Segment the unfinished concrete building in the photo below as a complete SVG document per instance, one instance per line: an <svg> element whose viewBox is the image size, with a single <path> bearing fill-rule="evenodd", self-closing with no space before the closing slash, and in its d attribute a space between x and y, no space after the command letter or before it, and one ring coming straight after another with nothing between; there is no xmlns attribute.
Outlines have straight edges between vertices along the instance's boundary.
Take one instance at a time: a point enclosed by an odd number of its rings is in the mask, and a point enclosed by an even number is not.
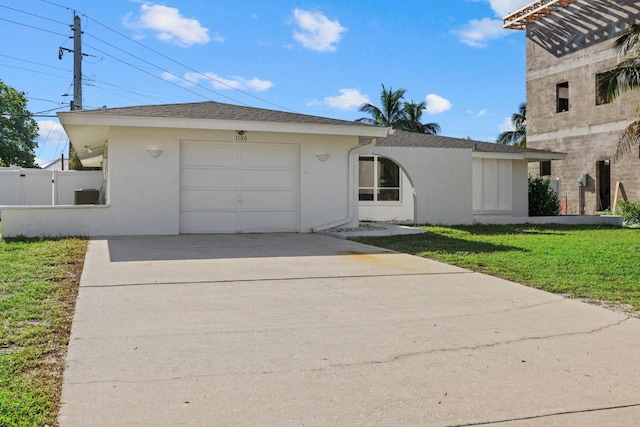
<svg viewBox="0 0 640 427"><path fill-rule="evenodd" d="M504 28L526 31L527 147L567 153L566 159L530 165L530 174L546 176L558 183L563 214L592 214L610 209L616 200L640 200L640 153L637 149L614 161L617 142L622 132L639 113L640 91L628 91L608 104L597 97L596 85L600 74L613 68L623 59L613 47L613 42L627 24L640 20L640 1L621 0L541 0L532 3L504 18Z"/></svg>

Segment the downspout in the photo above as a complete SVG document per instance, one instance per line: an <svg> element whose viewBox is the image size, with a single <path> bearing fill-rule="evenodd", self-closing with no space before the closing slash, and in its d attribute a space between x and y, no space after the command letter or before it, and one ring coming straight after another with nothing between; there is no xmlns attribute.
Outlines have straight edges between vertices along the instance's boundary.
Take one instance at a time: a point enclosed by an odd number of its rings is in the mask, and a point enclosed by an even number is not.
<svg viewBox="0 0 640 427"><path fill-rule="evenodd" d="M354 165L354 162L359 158L358 154L366 149L373 147L377 142L376 138L372 138L369 143L361 145L350 150L348 156L348 169L349 169L347 182L348 194L348 217L329 223L316 226L311 228L312 232L316 232L341 226L353 222L353 214L356 201L355 198L355 187L354 187L356 179L357 169Z"/></svg>

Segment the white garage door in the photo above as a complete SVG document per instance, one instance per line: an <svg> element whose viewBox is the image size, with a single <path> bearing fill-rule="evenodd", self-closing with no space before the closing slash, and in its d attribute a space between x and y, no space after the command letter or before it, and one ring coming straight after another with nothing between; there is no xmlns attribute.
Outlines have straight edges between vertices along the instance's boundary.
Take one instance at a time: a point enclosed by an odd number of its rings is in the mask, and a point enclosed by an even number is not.
<svg viewBox="0 0 640 427"><path fill-rule="evenodd" d="M189 233L281 232L294 232L298 230L298 185L299 145L284 144L219 143L183 141L181 145L180 200L180 233Z"/></svg>

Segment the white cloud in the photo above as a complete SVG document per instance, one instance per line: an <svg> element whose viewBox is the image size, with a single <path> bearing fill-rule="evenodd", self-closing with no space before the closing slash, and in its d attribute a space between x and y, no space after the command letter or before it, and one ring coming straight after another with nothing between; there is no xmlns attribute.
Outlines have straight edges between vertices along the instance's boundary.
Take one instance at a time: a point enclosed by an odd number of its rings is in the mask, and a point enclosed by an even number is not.
<svg viewBox="0 0 640 427"><path fill-rule="evenodd" d="M503 28L503 23L502 18L507 15L518 10L532 1L530 0L471 0L477 2L487 2L495 13L496 18L486 18L470 20L464 27L451 31L459 37L460 42L469 46L481 48L486 47L488 41L508 36L511 32Z"/></svg>
<svg viewBox="0 0 640 427"><path fill-rule="evenodd" d="M256 77L249 79L235 75L231 78L224 78L212 72L197 73L193 72L186 73L182 76L178 76L165 72L161 76L163 79L171 81L180 81L187 86L191 86L204 81L208 83L215 89L221 90L230 89L234 89L258 91L264 91L274 86L272 82L267 80L262 80Z"/></svg>
<svg viewBox="0 0 640 427"><path fill-rule="evenodd" d="M352 89L344 88L346 89L339 89L340 95L335 96L331 96L324 98L323 102L330 107L345 110L352 110L360 107L362 104L371 102L366 95L361 94L357 89Z"/></svg>
<svg viewBox="0 0 640 427"><path fill-rule="evenodd" d="M331 21L323 14L319 12L314 12L298 9L294 9L293 13L295 22L298 27L294 32L293 38L300 43L303 47L319 52L335 52L337 48L336 45L342 37L342 34L348 29L340 25L337 20Z"/></svg>
<svg viewBox="0 0 640 427"><path fill-rule="evenodd" d="M42 142L46 144L57 144L62 141L67 139L67 136L62 126L59 122L50 120L37 121L39 129L38 135L38 139Z"/></svg>
<svg viewBox="0 0 640 427"><path fill-rule="evenodd" d="M515 129L512 122L511 117L507 117L503 122L499 124L498 129L500 133L510 131L514 131Z"/></svg>
<svg viewBox="0 0 640 427"><path fill-rule="evenodd" d="M203 27L197 19L191 18L187 18L180 14L178 9L157 4L151 4L145 3L140 6L140 13L136 20L131 20L130 14L123 18L123 25L128 28L141 31L148 30L154 32L154 36L161 41L179 46L186 47L196 44L205 44L209 42L210 38L208 34L208 29ZM219 34L215 34L214 40L220 42L224 40Z"/></svg>
<svg viewBox="0 0 640 427"><path fill-rule="evenodd" d="M457 35L461 43L465 44L472 47L486 47L488 41L503 37L510 35L509 31L503 28L503 21L499 19L484 18L480 20L471 20L463 27L453 31L454 34Z"/></svg>
<svg viewBox="0 0 640 427"><path fill-rule="evenodd" d="M434 94L430 94L426 96L426 112L429 114L438 114L446 111L450 109L452 105L450 101L438 95Z"/></svg>
<svg viewBox="0 0 640 427"><path fill-rule="evenodd" d="M467 110L466 112L471 116L472 116L477 119L478 118L485 117L488 112L488 110L486 109L482 109L476 112L471 110Z"/></svg>
<svg viewBox="0 0 640 427"><path fill-rule="evenodd" d="M529 3L533 0L486 0L499 17L503 17L511 13L516 11Z"/></svg>

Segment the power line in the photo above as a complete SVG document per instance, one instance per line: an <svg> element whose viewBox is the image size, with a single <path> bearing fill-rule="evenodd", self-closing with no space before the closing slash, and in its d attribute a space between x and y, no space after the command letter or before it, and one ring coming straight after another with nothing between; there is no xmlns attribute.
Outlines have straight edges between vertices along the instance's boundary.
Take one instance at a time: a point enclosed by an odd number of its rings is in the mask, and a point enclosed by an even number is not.
<svg viewBox="0 0 640 427"><path fill-rule="evenodd" d="M117 50L130 56L155 68L161 71L169 74L183 81L187 81L186 79L170 71L164 69L150 62L124 50L110 43L100 39L90 34L85 34ZM247 106L248 105L201 85L196 83L194 85L208 91L232 101ZM86 43L84 44L94 49L111 57L111 58L142 71L141 69L104 52ZM144 72L182 89L189 90L181 86L177 85L167 80L146 71L143 71ZM188 90L193 93L198 93Z"/></svg>
<svg viewBox="0 0 640 427"><path fill-rule="evenodd" d="M0 66L8 68L11 68L19 70L26 71L34 73L46 75L59 78L63 78L67 79L69 77L67 76L62 76L49 73L41 71L31 69L20 67L3 64L0 64Z"/></svg>
<svg viewBox="0 0 640 427"><path fill-rule="evenodd" d="M0 18L0 20L12 23L18 25L34 29L40 31L64 37L65 37L69 36L64 34L53 32L55 31L46 30L41 28L26 24L11 20L4 18Z"/></svg>
<svg viewBox="0 0 640 427"><path fill-rule="evenodd" d="M4 5L0 4L0 7L12 10L21 13L35 17L45 20L60 24L67 26L69 24L59 21L46 17L38 15L18 9L14 8Z"/></svg>
<svg viewBox="0 0 640 427"><path fill-rule="evenodd" d="M171 84L183 90L185 90L191 93L207 100L211 100L203 95L184 87L178 85L174 83L161 78L161 77L147 71L139 67L115 57L114 56L95 47L85 43L89 47L117 61L121 63L131 67L146 74L170 84ZM226 97L229 99L233 100L233 99Z"/></svg>
<svg viewBox="0 0 640 427"><path fill-rule="evenodd" d="M33 61L31 61L11 56L0 54L0 57L3 57L15 60L32 64L55 69L65 71L70 71L70 70L66 68L58 67Z"/></svg>
<svg viewBox="0 0 640 427"><path fill-rule="evenodd" d="M295 112L287 108L271 102L250 93L234 87L233 86L218 79L212 78L209 76L166 55L159 52L125 35L86 15L83 15L95 22L99 25L136 44L178 65L196 73L204 77L208 80L212 80L222 85L226 86L243 94L251 97L260 101L288 111ZM181 79L187 81L183 77L170 73L171 74ZM93 36L92 37L97 39L97 37ZM99 41L105 42L99 39Z"/></svg>

